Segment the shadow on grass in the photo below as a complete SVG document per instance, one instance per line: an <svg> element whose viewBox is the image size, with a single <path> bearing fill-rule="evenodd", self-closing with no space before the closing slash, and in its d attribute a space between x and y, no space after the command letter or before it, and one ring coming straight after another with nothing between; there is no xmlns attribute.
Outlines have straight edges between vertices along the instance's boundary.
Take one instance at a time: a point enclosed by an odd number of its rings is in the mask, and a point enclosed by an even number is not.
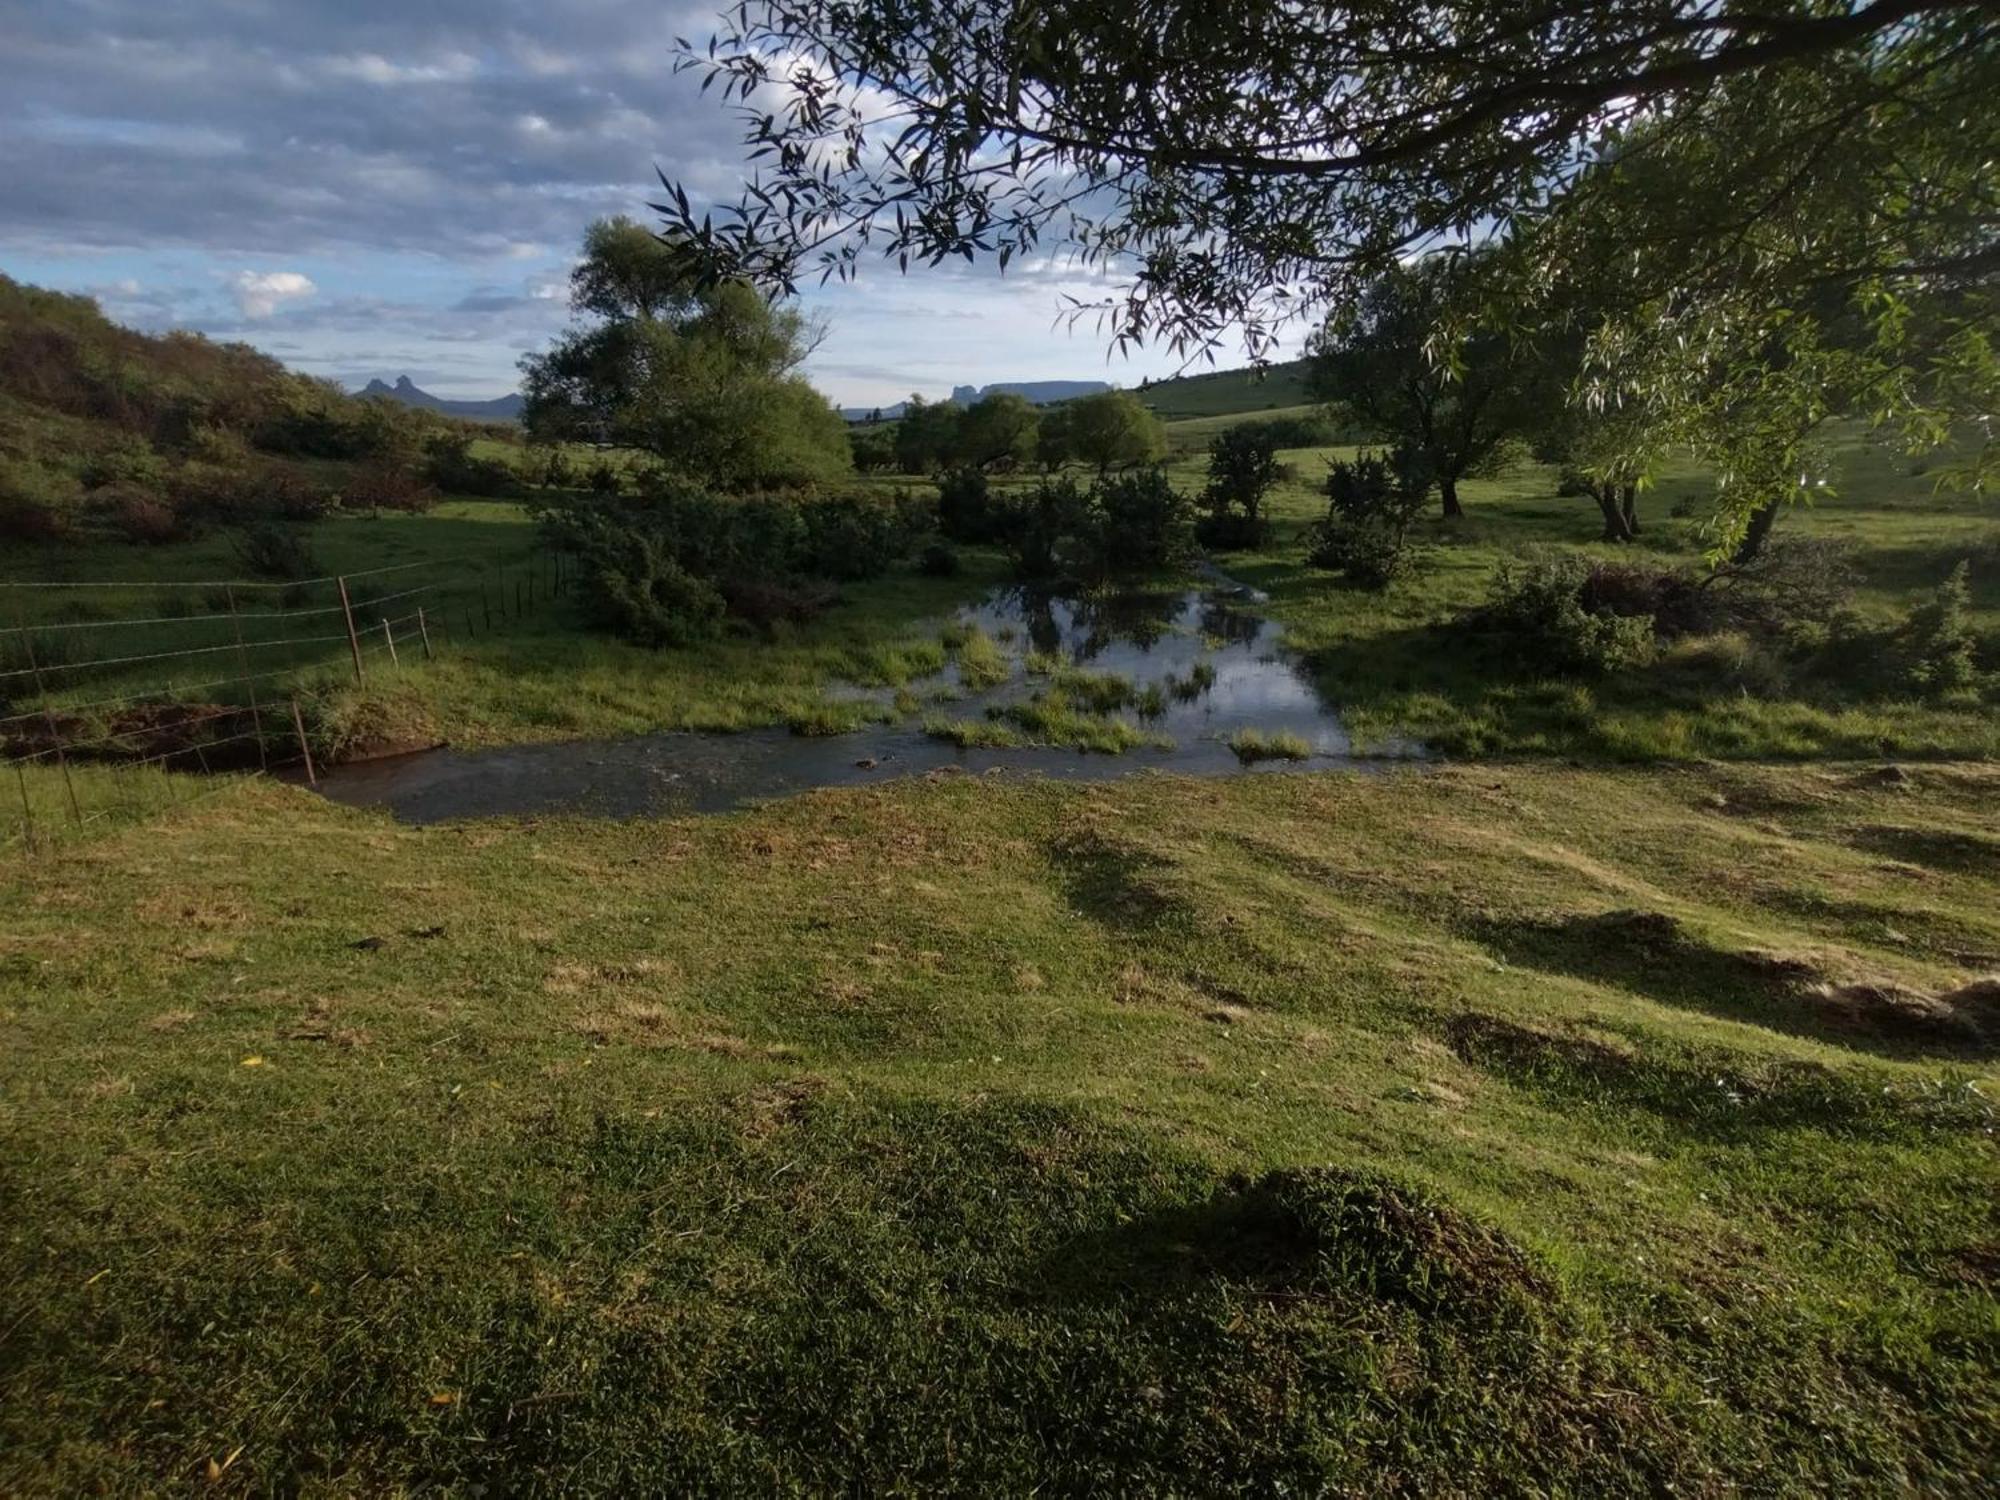
<svg viewBox="0 0 2000 1500"><path fill-rule="evenodd" d="M2000 875L2000 839L1976 832L1894 825L1870 825L1856 830L1849 841L1862 850L1947 873Z"/></svg>
<svg viewBox="0 0 2000 1500"><path fill-rule="evenodd" d="M1843 1024L1839 1015L1812 1001L1808 987L1823 976L1808 961L1760 951L1737 952L1710 944L1664 912L1619 910L1553 920L1485 919L1471 924L1469 935L1514 966L1567 975L1621 988L1656 1002L1848 1046L1865 1046L1892 1056L1955 1055L1969 1050L1966 1039L1916 1030L1870 1034Z"/></svg>
<svg viewBox="0 0 2000 1500"><path fill-rule="evenodd" d="M1994 1107L1968 1086L1950 1080L1885 1086L1877 1081L1846 1076L1815 1063L1786 1061L1756 1062L1727 1054L1684 1051L1654 1053L1594 1038L1538 1030L1493 1016L1471 1013L1450 1018L1442 1027L1447 1042L1462 1059L1562 1107L1580 1103L1652 1114L1674 1132L1719 1144L1749 1144L1770 1131L1815 1130L1835 1135L1879 1136L1888 1132L1989 1131L1995 1121Z"/></svg>
<svg viewBox="0 0 2000 1500"><path fill-rule="evenodd" d="M1155 876L1170 867L1169 862L1151 852L1115 842L1093 830L1086 830L1053 840L1046 852L1066 898L1077 911L1112 929L1130 932L1146 932L1191 915L1186 903L1176 894L1162 889Z"/></svg>

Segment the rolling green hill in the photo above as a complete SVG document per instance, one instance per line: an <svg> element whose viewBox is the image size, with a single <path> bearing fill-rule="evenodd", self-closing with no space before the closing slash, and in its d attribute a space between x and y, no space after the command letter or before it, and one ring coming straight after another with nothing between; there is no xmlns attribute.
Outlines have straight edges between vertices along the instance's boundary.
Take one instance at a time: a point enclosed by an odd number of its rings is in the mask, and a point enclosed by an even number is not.
<svg viewBox="0 0 2000 1500"><path fill-rule="evenodd" d="M1312 402L1305 383L1307 364L1303 359L1272 365L1260 370L1249 368L1202 373L1149 384L1138 392L1140 399L1162 419L1170 422L1183 419L1282 409Z"/></svg>

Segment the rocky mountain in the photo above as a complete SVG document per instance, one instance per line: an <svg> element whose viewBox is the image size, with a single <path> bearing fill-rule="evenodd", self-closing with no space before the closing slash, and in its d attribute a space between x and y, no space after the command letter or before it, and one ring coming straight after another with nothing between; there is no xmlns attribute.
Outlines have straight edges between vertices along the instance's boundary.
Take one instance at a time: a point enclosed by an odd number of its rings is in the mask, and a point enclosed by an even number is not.
<svg viewBox="0 0 2000 1500"><path fill-rule="evenodd" d="M391 385L378 378L370 380L358 394L364 397L385 397L408 405L474 421L518 421L521 413L524 398L517 392L488 400L453 400L434 396L419 387L405 374Z"/></svg>
<svg viewBox="0 0 2000 1500"><path fill-rule="evenodd" d="M1037 405L1063 401L1112 389L1106 381L1051 380L1031 382L1001 382L978 387L963 384L954 388L947 400L962 406L970 406L986 396L998 393L1017 393ZM902 415L906 403L899 402L877 408L861 407L841 408L842 415L850 421L863 421L878 413L883 420L892 420Z"/></svg>

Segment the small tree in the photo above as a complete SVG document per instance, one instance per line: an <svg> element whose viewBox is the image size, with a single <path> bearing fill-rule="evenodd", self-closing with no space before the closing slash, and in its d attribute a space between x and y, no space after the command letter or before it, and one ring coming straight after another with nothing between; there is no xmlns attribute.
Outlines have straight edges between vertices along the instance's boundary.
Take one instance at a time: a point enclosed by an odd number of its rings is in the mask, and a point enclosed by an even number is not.
<svg viewBox="0 0 2000 1500"><path fill-rule="evenodd" d="M1328 514L1308 535L1307 562L1343 575L1353 586L1382 590L1415 561L1408 532L1427 502L1430 477L1420 455L1409 449L1397 449L1387 459L1364 453L1353 462L1335 462L1327 478Z"/></svg>
<svg viewBox="0 0 2000 1500"><path fill-rule="evenodd" d="M919 396L911 395L898 425L895 438L896 466L906 474L928 474L950 464L956 451L958 428L963 409L951 403L928 403Z"/></svg>
<svg viewBox="0 0 2000 1500"><path fill-rule="evenodd" d="M1167 457L1168 445L1164 425L1129 392L1109 391L1077 398L1068 407L1069 451L1074 458L1096 469L1100 477L1112 470L1157 463Z"/></svg>
<svg viewBox="0 0 2000 1500"><path fill-rule="evenodd" d="M1908 681L1918 692L1941 696L1963 691L1977 682L1976 639L1966 614L1970 605L1969 562L1961 559L1933 597L1912 611L1905 627L1909 656Z"/></svg>
<svg viewBox="0 0 2000 1500"><path fill-rule="evenodd" d="M1203 545L1220 548L1246 548L1261 545L1266 529L1261 512L1263 501L1280 476L1274 435L1262 425L1245 423L1226 428L1211 441L1207 481L1202 503L1207 512L1200 523L1196 534Z"/></svg>
<svg viewBox="0 0 2000 1500"><path fill-rule="evenodd" d="M1046 472L1058 470L1074 460L1073 425L1070 403L1062 403L1042 409L1040 413L1036 458Z"/></svg>
<svg viewBox="0 0 2000 1500"><path fill-rule="evenodd" d="M988 395L964 411L958 419L951 458L957 463L984 469L1009 469L1032 462L1037 452L1040 423L1038 412L1032 403L1018 393L998 392Z"/></svg>
<svg viewBox="0 0 2000 1500"><path fill-rule="evenodd" d="M1391 443L1419 454L1442 495L1442 513L1448 520L1464 515L1457 487L1462 479L1490 474L1505 461L1508 440L1520 422L1524 351L1506 330L1466 321L1474 307L1479 256L1439 254L1390 270L1371 284L1350 316L1329 323L1317 341L1308 383L1318 396L1345 407Z"/></svg>

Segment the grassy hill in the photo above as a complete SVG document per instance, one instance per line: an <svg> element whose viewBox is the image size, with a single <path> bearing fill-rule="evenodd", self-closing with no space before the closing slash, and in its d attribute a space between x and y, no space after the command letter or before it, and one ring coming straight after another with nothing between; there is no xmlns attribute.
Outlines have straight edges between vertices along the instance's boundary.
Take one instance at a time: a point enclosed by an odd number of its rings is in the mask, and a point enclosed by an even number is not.
<svg viewBox="0 0 2000 1500"><path fill-rule="evenodd" d="M1192 374L1149 384L1135 394L1164 421L1250 412L1273 412L1312 403L1305 384L1306 360L1296 360L1272 365L1263 370L1241 369Z"/></svg>

